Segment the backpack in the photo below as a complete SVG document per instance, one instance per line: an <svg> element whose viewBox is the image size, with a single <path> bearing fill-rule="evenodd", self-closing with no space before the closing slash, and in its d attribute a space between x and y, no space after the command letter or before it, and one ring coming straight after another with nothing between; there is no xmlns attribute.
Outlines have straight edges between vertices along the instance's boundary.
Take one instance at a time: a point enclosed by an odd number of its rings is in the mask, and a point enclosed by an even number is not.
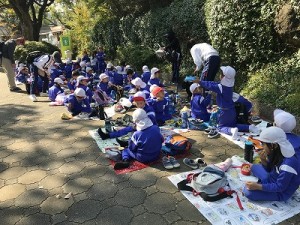
<svg viewBox="0 0 300 225"><path fill-rule="evenodd" d="M249 116L249 113L247 111L245 106L244 105L244 104L237 102L235 102L236 117L237 123L238 124L249 124L248 120Z"/></svg>
<svg viewBox="0 0 300 225"><path fill-rule="evenodd" d="M192 145L191 144L186 137L183 136L178 134L174 134L167 136L165 139L165 148L162 149L166 154L171 155L183 154L190 150Z"/></svg>
<svg viewBox="0 0 300 225"><path fill-rule="evenodd" d="M33 60L43 55L44 55L46 54L40 51L34 51L29 53L28 54L26 58L26 63L29 68L29 65L33 63L35 61Z"/></svg>
<svg viewBox="0 0 300 225"><path fill-rule="evenodd" d="M218 167L214 165L209 165L204 168L202 172L198 173L194 173L188 174L186 179L178 183L177 186L179 190L191 191L194 196L199 196L203 198L203 200L211 202L217 201L224 198L231 197L233 193L237 193L233 190L230 190L225 172ZM237 194L237 201L240 209L243 209L242 205Z"/></svg>
<svg viewBox="0 0 300 225"><path fill-rule="evenodd" d="M97 89L99 90L94 91L94 93L92 97L98 104L102 106L105 105L109 104L111 100L111 98L107 96L107 95L104 91Z"/></svg>

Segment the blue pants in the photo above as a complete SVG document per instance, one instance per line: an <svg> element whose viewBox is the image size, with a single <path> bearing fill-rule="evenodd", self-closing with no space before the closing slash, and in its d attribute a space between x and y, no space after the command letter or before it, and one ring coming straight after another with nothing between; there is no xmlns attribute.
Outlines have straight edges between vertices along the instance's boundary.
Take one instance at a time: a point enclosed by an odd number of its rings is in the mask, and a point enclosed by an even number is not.
<svg viewBox="0 0 300 225"><path fill-rule="evenodd" d="M131 160L133 159L138 161L144 163L152 162L158 159L160 155L155 156L151 155L152 156L147 155L147 156L144 155L139 152L133 152L129 149L127 148L122 151L122 160Z"/></svg>
<svg viewBox="0 0 300 225"><path fill-rule="evenodd" d="M41 79L43 84L42 85L42 92L45 93L46 93L49 88L49 80L47 76L45 75L46 76L41 76L35 74L34 77L33 81L31 82L30 89L30 94L36 94L38 88L38 84L39 76Z"/></svg>
<svg viewBox="0 0 300 225"><path fill-rule="evenodd" d="M243 192L246 197L251 200L256 201L281 201L283 200L279 193L277 192L267 192L259 190L249 190L245 187L244 186ZM254 164L251 169L252 173L258 178L259 178L262 183L268 179L269 175L269 174L261 164Z"/></svg>

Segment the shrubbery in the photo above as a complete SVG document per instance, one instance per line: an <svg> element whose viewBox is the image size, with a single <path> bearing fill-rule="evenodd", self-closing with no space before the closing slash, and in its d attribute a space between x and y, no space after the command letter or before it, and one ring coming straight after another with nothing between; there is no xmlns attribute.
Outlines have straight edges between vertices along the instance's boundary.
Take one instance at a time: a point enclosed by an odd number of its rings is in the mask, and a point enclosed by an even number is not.
<svg viewBox="0 0 300 225"><path fill-rule="evenodd" d="M254 99L264 104L284 109L296 115L300 116L300 106L299 102L300 96L300 63L300 50L291 57L286 57L281 59L277 62L268 64L265 68L258 70L254 73L251 73L250 76L249 81L243 91L244 94L252 99Z"/></svg>
<svg viewBox="0 0 300 225"><path fill-rule="evenodd" d="M51 54L55 51L60 51L59 48L49 43L45 42L26 41L25 45L23 46L17 46L17 47L14 54L15 59L21 61L21 62L25 62L26 56L27 58L28 53L35 51L40 51L46 53Z"/></svg>

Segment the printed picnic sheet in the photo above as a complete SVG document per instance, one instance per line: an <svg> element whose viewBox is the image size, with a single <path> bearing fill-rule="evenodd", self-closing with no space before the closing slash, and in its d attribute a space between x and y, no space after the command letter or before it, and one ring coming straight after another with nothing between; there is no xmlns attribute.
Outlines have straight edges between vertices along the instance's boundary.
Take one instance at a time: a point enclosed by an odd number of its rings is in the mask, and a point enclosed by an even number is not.
<svg viewBox="0 0 300 225"><path fill-rule="evenodd" d="M233 198L227 198L213 202L206 202L199 196L193 196L192 192L182 191L181 192L198 210L211 224L216 225L266 225L277 224L299 213L300 211L300 189L286 202L279 202L275 201L271 202L262 201L258 202L250 201L241 194L245 183L240 180L245 176L241 175L239 168L231 168L226 172L230 186L234 190L238 192L238 195L242 203L244 210L240 210L236 198L236 194L233 194ZM177 183L185 179L189 173L201 172L199 170L190 171L170 176L168 178L177 188Z"/></svg>
<svg viewBox="0 0 300 225"><path fill-rule="evenodd" d="M117 142L115 138L103 140L101 138L97 132L97 129L93 130L89 130L89 133L96 142L101 151L104 153L107 151L105 150L113 149L111 148L115 149L120 147L119 143Z"/></svg>
<svg viewBox="0 0 300 225"><path fill-rule="evenodd" d="M245 145L245 141L247 141L248 137L253 134L250 133L244 132L238 132L238 138L237 140L233 140L231 135L228 135L220 132L221 136L222 136L234 143L243 149L244 149ZM262 130L266 128L267 124L267 121L262 121L262 122L256 125L256 127Z"/></svg>

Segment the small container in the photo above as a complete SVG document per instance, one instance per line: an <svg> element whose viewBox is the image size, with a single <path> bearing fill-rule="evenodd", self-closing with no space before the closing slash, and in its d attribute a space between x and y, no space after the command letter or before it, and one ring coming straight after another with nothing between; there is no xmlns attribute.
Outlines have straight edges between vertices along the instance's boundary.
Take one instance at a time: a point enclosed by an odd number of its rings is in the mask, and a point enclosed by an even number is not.
<svg viewBox="0 0 300 225"><path fill-rule="evenodd" d="M253 154L254 146L252 142L248 141L245 142L244 153L244 158L247 162L252 163L253 161Z"/></svg>

